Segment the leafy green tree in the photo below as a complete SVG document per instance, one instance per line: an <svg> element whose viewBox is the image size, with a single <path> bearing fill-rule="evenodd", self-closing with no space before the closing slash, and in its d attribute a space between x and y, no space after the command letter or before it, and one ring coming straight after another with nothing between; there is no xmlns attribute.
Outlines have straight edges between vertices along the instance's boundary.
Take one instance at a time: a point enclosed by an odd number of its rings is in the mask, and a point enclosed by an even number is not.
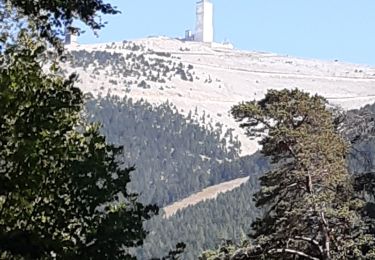
<svg viewBox="0 0 375 260"><path fill-rule="evenodd" d="M46 46L46 42L51 43L62 53L60 38L64 27L69 27L73 32L78 30L71 27L73 19L79 19L94 30L99 29L104 25L98 18L99 13L110 14L118 13L112 6L100 0L78 1L35 1L1 0L0 5L0 45L1 49L0 58L0 259L75 259L80 257L84 259L132 259L128 249L141 245L146 234L142 223L158 211L155 206L144 206L137 201L137 194L130 193L127 189L133 167L121 167L117 158L121 149L106 144L104 137L99 134L97 125L85 123L81 118L83 99L82 92L73 85L77 77L73 75L64 79L57 63L52 61Z"/></svg>
<svg viewBox="0 0 375 260"><path fill-rule="evenodd" d="M241 123L241 127L246 128L248 136L261 138L262 153L272 159L274 169L260 178L261 189L255 196L257 206L264 209L264 216L253 223L253 234L254 244L243 251L241 259L302 259L326 260L331 259L371 259L375 258L374 245L374 239L369 233L359 211L364 207L364 201L355 197L352 181L348 172L345 159L347 153L348 145L338 132L336 122L331 112L327 110L325 99L317 95L313 96L298 90L270 90L262 100L242 103L233 107L231 113Z"/></svg>
<svg viewBox="0 0 375 260"><path fill-rule="evenodd" d="M1 23L0 30L0 44L7 43L12 36L10 28L27 28L32 29L36 32L38 36L46 40L62 50L59 39L64 34L66 29L74 33L79 33L80 29L73 26L73 22L77 20L81 21L94 31L100 30L105 24L102 20L100 15L111 14L115 14L120 13L116 8L102 0L87 0L83 1L71 0L37 0L0 0L0 18Z"/></svg>
<svg viewBox="0 0 375 260"><path fill-rule="evenodd" d="M0 58L0 241L0 258L49 258L53 256L59 259L72 259L80 257L87 259L124 259L131 258L127 249L141 244L147 233L143 229L143 222L157 212L157 207L145 206L137 202L137 195L129 193L126 187L130 181L130 173L135 169L120 167L116 157L121 149L106 144L104 137L100 135L97 126L82 122L80 114L83 102L83 96L80 90L74 86L75 76L65 79L61 77L54 66L47 74L41 66L49 61L43 60L45 47L33 41L24 33L12 48L8 48Z"/></svg>

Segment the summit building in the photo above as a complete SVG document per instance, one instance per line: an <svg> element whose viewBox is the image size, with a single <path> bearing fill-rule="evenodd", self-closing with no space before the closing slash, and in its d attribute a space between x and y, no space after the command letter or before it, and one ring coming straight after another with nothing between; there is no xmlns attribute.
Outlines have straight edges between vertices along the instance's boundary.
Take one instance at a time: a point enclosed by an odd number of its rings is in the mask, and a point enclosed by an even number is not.
<svg viewBox="0 0 375 260"><path fill-rule="evenodd" d="M214 29L213 26L213 5L211 1L212 0L201 0L197 2L196 13L196 30L194 36L194 40L200 42L207 42L209 43L213 42Z"/></svg>

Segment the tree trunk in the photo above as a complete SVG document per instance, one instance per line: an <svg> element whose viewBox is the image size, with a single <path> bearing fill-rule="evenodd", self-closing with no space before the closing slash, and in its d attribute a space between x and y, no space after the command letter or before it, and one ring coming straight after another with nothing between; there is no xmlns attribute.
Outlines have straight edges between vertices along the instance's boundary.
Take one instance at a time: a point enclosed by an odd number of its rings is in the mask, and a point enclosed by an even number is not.
<svg viewBox="0 0 375 260"><path fill-rule="evenodd" d="M330 252L330 237L328 228L328 224L326 221L324 214L324 212L322 212L320 213L321 217L321 230L323 238L323 253L322 260L329 260L331 259Z"/></svg>

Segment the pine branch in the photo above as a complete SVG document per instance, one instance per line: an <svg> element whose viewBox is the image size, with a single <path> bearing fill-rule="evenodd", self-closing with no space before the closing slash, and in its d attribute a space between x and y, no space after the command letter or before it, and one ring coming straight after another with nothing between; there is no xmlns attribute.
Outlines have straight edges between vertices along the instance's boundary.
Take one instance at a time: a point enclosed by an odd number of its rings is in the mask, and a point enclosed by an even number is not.
<svg viewBox="0 0 375 260"><path fill-rule="evenodd" d="M305 253L301 251L290 249L271 249L271 250L267 252L270 254L280 254L284 253L291 254L297 256L301 256L311 260L320 260L319 258L315 257L312 256Z"/></svg>
<svg viewBox="0 0 375 260"><path fill-rule="evenodd" d="M295 239L298 240L309 242L317 247L322 254L323 252L323 250L318 241L312 238L300 236L296 236Z"/></svg>

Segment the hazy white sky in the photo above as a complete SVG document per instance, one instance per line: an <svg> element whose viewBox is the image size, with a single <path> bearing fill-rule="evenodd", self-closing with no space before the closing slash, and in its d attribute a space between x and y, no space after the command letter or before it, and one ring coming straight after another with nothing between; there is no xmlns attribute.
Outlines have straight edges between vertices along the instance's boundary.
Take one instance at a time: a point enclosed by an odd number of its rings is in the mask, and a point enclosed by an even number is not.
<svg viewBox="0 0 375 260"><path fill-rule="evenodd" d="M239 49L273 52L292 56L330 60L336 59L349 62L375 65L375 0L212 0L214 7L215 41L221 42L226 39L230 41ZM183 37L185 29L195 29L195 10L196 0L107 0L123 12L119 15L103 17L109 24L100 33L100 37L96 39L90 31L80 37L79 42L84 43L107 42L136 39L154 35L162 35L172 37Z"/></svg>

